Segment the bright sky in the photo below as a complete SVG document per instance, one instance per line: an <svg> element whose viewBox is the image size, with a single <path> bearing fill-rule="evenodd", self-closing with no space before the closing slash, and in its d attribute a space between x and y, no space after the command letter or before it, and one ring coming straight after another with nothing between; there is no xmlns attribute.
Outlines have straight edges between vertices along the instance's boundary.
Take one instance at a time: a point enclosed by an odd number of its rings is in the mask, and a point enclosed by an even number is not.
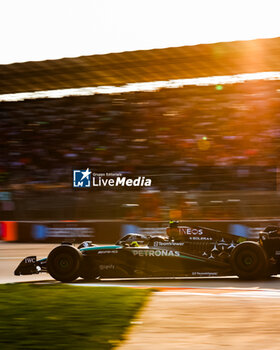
<svg viewBox="0 0 280 350"><path fill-rule="evenodd" d="M224 41L241 40L280 36L280 23L279 19L280 7L280 0L108 0L0 0L0 64L38 60L52 59L104 53L187 45Z"/></svg>

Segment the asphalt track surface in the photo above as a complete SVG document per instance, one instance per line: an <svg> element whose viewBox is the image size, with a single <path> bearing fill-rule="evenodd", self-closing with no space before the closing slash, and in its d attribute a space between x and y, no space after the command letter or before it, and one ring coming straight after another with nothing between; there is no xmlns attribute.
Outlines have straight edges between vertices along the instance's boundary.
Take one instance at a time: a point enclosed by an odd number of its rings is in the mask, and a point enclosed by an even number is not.
<svg viewBox="0 0 280 350"><path fill-rule="evenodd" d="M251 290L253 291L267 289L279 292L280 297L280 275L264 281L242 281L235 277L211 277L193 278L189 277L183 278L161 278L151 279L147 278L131 279L110 279L95 281L91 283L79 279L72 284L78 285L93 286L113 286L134 287L147 288L145 287L155 288L169 292L170 288L174 292L178 289L195 289L199 288L203 289L207 288L222 289L232 289ZM39 259L47 256L48 254L57 244L44 244L16 243L0 242L0 283L32 282L39 283L59 283L51 278L48 274L44 273L35 275L19 276L14 276L14 270L23 258L34 255Z"/></svg>

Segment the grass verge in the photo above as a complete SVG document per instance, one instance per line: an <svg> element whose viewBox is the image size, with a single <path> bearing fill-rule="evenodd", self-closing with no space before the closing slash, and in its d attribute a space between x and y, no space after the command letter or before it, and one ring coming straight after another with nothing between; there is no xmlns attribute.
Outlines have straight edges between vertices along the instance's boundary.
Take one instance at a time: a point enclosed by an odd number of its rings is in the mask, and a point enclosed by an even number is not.
<svg viewBox="0 0 280 350"><path fill-rule="evenodd" d="M17 349L85 349L110 349L119 344L123 337L124 332L139 309L145 301L150 291L143 289L135 289L111 287L83 287L63 285L51 285L47 286L19 284L20 285L0 285L0 348L4 350Z"/></svg>

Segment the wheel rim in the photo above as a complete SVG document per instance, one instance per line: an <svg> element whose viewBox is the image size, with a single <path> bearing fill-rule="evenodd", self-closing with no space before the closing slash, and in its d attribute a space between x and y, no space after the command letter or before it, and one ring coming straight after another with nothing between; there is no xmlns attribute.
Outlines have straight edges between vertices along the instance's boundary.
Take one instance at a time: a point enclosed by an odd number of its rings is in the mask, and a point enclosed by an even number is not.
<svg viewBox="0 0 280 350"><path fill-rule="evenodd" d="M54 266L56 266L58 272L64 274L69 272L73 269L74 263L73 259L70 255L63 253L57 255L54 260Z"/></svg>
<svg viewBox="0 0 280 350"><path fill-rule="evenodd" d="M257 255L253 252L248 250L245 251L240 253L237 258L236 260L238 268L243 271L249 272L253 272L258 266L259 264Z"/></svg>
<svg viewBox="0 0 280 350"><path fill-rule="evenodd" d="M251 256L246 256L244 259L244 264L248 266L252 264L253 262L253 260Z"/></svg>
<svg viewBox="0 0 280 350"><path fill-rule="evenodd" d="M60 259L59 263L60 267L64 269L68 267L69 265L69 261L66 259Z"/></svg>

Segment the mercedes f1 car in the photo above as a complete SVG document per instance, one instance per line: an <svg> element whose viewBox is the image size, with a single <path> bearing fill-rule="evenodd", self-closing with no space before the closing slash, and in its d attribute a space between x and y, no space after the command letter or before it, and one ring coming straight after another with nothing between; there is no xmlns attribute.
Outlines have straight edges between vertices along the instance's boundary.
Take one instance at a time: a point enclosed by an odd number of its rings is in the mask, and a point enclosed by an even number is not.
<svg viewBox="0 0 280 350"><path fill-rule="evenodd" d="M62 282L71 282L80 277L89 280L100 278L158 277L209 276L237 276L246 280L261 279L280 273L280 229L275 226L270 226L260 233L258 241L248 241L241 237L202 227L185 227L176 225L167 229L167 235L161 236L147 236L139 234L133 234L125 236L114 245L95 245L88 241L84 242L77 247L69 243L63 243L52 250L47 257L39 260L34 256L26 257L15 270L15 275L37 274L43 272L47 272L55 279Z"/></svg>

